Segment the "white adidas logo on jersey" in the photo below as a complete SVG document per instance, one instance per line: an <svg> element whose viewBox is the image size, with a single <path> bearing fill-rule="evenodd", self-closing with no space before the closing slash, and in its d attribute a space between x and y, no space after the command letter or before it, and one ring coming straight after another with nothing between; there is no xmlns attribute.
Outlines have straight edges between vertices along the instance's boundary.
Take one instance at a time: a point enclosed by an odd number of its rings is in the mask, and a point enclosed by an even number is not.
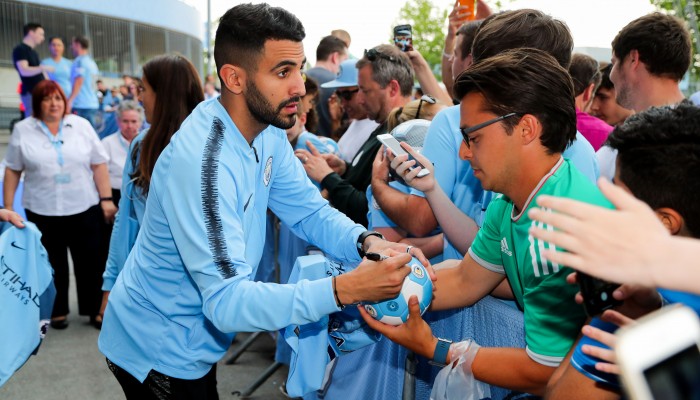
<svg viewBox="0 0 700 400"><path fill-rule="evenodd" d="M504 236L501 241L501 252L505 254L510 257L512 257L512 251L510 251L508 246L506 238Z"/></svg>

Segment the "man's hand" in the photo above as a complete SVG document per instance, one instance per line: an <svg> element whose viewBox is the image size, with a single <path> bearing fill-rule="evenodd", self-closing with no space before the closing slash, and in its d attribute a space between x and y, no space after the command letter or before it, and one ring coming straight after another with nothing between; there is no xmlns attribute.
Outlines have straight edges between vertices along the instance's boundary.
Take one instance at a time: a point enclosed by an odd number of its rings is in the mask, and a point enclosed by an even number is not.
<svg viewBox="0 0 700 400"><path fill-rule="evenodd" d="M658 309L662 306L662 301L661 296L655 288L638 285L623 284L613 292L613 298L624 303L614 308L619 312L631 318L635 319L647 314ZM577 273L573 272L567 276L566 281L570 284L577 284ZM575 301L579 304L583 304L583 297L580 291L575 294Z"/></svg>
<svg viewBox="0 0 700 400"><path fill-rule="evenodd" d="M454 40L457 31L470 15L470 12L467 11L468 7L460 5L459 1L455 1L454 6L448 17L448 28L446 38L451 38Z"/></svg>
<svg viewBox="0 0 700 400"><path fill-rule="evenodd" d="M390 164L389 160L385 155L385 148L383 144L377 153L373 162L372 175L372 183L374 186L375 182L380 185L382 183L387 184L389 180L389 171Z"/></svg>
<svg viewBox="0 0 700 400"><path fill-rule="evenodd" d="M347 163L335 154L327 153L322 155L322 156L328 165L333 171L342 176L346 172L347 168Z"/></svg>
<svg viewBox="0 0 700 400"><path fill-rule="evenodd" d="M620 374L620 369L616 362L614 351L614 347L616 342L616 337L614 333L610 333L589 325L585 325L582 329L583 334L590 338L610 347L610 350L596 346L588 345L583 345L581 350L586 354L590 356L596 357L605 361L596 363L595 368L602 372L614 374ZM611 310L607 310L601 315L601 319L606 322L612 323L620 327L635 324L634 320L625 316L617 311Z"/></svg>
<svg viewBox="0 0 700 400"><path fill-rule="evenodd" d="M334 172L323 157L321 153L308 141L306 143L311 152L301 149L295 150L295 155L300 159L307 174L313 181L320 183L325 177Z"/></svg>
<svg viewBox="0 0 700 400"><path fill-rule="evenodd" d="M0 220L2 221L9 222L16 227L20 228L24 228L25 226L23 222L23 218L17 213L11 210L5 209L0 209Z"/></svg>
<svg viewBox="0 0 700 400"><path fill-rule="evenodd" d="M437 343L437 338L435 338L429 325L423 320L421 315L417 297L415 295L410 297L408 304L409 308L409 317L406 323L398 326L387 325L372 318L362 306L358 306L359 312L369 327L382 334L392 341L401 345L416 353L421 355L429 359L433 358L434 353Z"/></svg>
<svg viewBox="0 0 700 400"><path fill-rule="evenodd" d="M597 182L604 195L615 205L618 210L612 210L570 199L542 196L537 197L537 203L542 209L534 207L527 212L531 219L552 226L553 230L531 227L530 232L533 236L543 241L551 243L566 251L546 250L542 256L553 262L568 266L599 278L618 283L631 283L654 287L658 286L654 275L663 271L659 266L666 265L667 255L661 249L665 246L655 246L670 240L670 234L649 206L602 178Z"/></svg>
<svg viewBox="0 0 700 400"><path fill-rule="evenodd" d="M432 281L436 281L436 276L434 271L428 260L420 249L416 247L403 243L399 243L387 241L375 236L368 236L365 240L363 247L366 248L365 252L372 252L382 254L386 254L392 251L396 253L406 253L419 260L424 267L426 267Z"/></svg>
<svg viewBox="0 0 700 400"><path fill-rule="evenodd" d="M366 301L376 302L397 296L403 285L404 278L412 271L406 264L411 260L410 254L389 251L389 258L376 262L365 259L351 272L336 277L336 288L339 300L345 305Z"/></svg>
<svg viewBox="0 0 700 400"><path fill-rule="evenodd" d="M426 194L435 189L436 185L434 177L434 168L431 161L414 150L411 146L404 142L400 144L402 148L408 152L415 160L408 160L408 155L404 155L394 156L389 149L387 156L391 162L391 168L395 170L398 175L401 176L408 185ZM416 159L431 173L418 179L417 174L423 169L420 167L416 167L412 170L409 169L416 165Z"/></svg>
<svg viewBox="0 0 700 400"><path fill-rule="evenodd" d="M110 200L111 201L104 201L100 202L100 204L103 214L104 219L107 224L113 224L114 222L115 216L118 210L114 203Z"/></svg>

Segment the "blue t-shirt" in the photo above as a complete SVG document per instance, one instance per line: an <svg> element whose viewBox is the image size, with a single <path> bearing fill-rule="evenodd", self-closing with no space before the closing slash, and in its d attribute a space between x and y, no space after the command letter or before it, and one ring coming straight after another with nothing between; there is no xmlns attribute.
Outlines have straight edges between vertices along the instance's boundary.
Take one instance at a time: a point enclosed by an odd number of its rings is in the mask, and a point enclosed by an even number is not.
<svg viewBox="0 0 700 400"><path fill-rule="evenodd" d="M97 66L93 59L88 55L82 55L74 59L71 69L70 80L72 87L78 77L83 77L83 82L78 93L73 102L73 108L88 109L99 109L99 103L95 84L99 71Z"/></svg>
<svg viewBox="0 0 700 400"><path fill-rule="evenodd" d="M159 157L153 172L144 216L136 242L112 289L98 343L100 350L113 362L142 382L151 369L179 379L197 379L205 375L229 348L234 331L273 331L292 324L305 325L337 310L330 278L284 285L252 281L263 251L268 206L297 236L317 245L333 258L355 265L361 261L354 242L365 229L331 207L309 181L301 164L296 158L283 130L269 126L249 144L218 100L200 103L186 120Z"/></svg>
<svg viewBox="0 0 700 400"><path fill-rule="evenodd" d="M425 140L422 153L435 165L435 179L445 193L459 209L481 226L488 205L494 194L484 190L479 180L474 177L470 164L459 157L459 149L463 140L460 130L460 106L456 105L442 110L434 117ZM594 183L598 176L597 160L592 147L582 135L577 132L577 138L572 145L565 150L563 157L568 159L587 177ZM465 256L458 251L445 235L444 259L461 259ZM411 194L424 197L423 193L412 188Z"/></svg>
<svg viewBox="0 0 700 400"><path fill-rule="evenodd" d="M72 62L64 57L58 62L49 57L41 61L41 65L47 65L55 68L54 72L47 73L50 79L56 82L63 90L66 97L70 96L72 91L71 72Z"/></svg>

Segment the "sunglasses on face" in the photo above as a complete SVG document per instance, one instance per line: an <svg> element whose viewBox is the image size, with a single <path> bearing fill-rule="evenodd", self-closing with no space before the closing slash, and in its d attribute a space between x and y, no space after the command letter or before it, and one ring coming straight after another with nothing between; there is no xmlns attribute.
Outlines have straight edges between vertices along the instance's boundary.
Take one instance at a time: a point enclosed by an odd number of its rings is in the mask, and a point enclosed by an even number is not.
<svg viewBox="0 0 700 400"><path fill-rule="evenodd" d="M340 98L346 101L350 101L353 97L355 93L359 92L359 87L358 89L346 90L338 90L336 91L336 95Z"/></svg>
<svg viewBox="0 0 700 400"><path fill-rule="evenodd" d="M501 121L507 118L509 118L520 114L513 112L495 118L473 126L468 128L460 128L461 132L467 148L470 148L470 140L469 135L474 132L481 129Z"/></svg>
<svg viewBox="0 0 700 400"><path fill-rule="evenodd" d="M398 60L393 56L391 56L378 51L375 49L373 49L367 50L365 48L364 55L370 62L375 62L378 58L382 58L391 62L395 62Z"/></svg>
<svg viewBox="0 0 700 400"><path fill-rule="evenodd" d="M427 94L425 94L420 98L416 113L414 119L419 119L420 117L420 113L423 102L426 102L430 104L436 104L436 99L431 96Z"/></svg>

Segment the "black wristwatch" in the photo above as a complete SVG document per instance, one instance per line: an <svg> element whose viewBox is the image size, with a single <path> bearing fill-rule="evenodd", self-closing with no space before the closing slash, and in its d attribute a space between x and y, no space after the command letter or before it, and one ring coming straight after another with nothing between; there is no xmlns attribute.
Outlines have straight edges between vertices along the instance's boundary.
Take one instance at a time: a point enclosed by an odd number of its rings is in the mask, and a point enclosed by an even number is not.
<svg viewBox="0 0 700 400"><path fill-rule="evenodd" d="M365 257L366 254L363 248L364 243L368 236L375 236L381 238L382 240L386 240L385 239L381 233L374 231L366 231L359 235L359 236L356 244L358 252L361 258Z"/></svg>

